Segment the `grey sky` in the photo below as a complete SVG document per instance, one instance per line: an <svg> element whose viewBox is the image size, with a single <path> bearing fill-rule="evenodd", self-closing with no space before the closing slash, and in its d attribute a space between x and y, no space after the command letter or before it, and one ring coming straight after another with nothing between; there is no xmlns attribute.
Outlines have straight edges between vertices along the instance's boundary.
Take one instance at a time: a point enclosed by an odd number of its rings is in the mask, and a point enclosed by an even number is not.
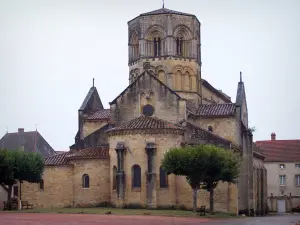
<svg viewBox="0 0 300 225"><path fill-rule="evenodd" d="M93 76L102 101L105 106L128 85L127 21L141 13L161 8L162 4L160 0L147 1L143 0L105 0L0 0L0 99L1 105L0 136L5 135L8 126L8 132L15 132L21 126L28 130L35 130L36 124L41 133L55 150L67 150L74 141L74 137L77 131L77 111L92 84ZM277 132L277 139L299 139L299 119L300 105L297 96L300 80L299 68L300 62L300 0L184 0L165 0L165 7L171 9L195 14L201 22L202 44L203 77L216 87L232 97L234 102L239 75L239 70L243 71L243 78L245 82L248 105L250 126L256 126L255 140L270 139L270 132Z"/></svg>

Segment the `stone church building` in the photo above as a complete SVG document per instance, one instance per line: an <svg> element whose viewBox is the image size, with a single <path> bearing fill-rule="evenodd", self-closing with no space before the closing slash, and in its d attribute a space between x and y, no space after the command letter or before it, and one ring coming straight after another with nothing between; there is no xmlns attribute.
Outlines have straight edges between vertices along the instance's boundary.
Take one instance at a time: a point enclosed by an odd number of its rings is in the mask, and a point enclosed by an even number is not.
<svg viewBox="0 0 300 225"><path fill-rule="evenodd" d="M231 98L202 78L201 69L201 40L200 23L195 15L175 11L164 8L142 14L128 22L128 47L129 85L109 103L110 107L105 110L94 83L78 111L78 130L75 140L69 151L48 157L45 162L44 180L39 184L22 183L21 199L30 201L37 207L70 207L100 205L108 202L118 207L129 206L136 206L157 208L173 206L192 209L192 190L183 176L166 175L160 164L164 154L168 149L179 146L209 143L240 152L244 163L237 184L220 183L215 190L215 210L236 213L241 212L246 213L250 212L265 213L267 201L266 182L266 171L263 164L264 157L252 141L252 133L248 126L248 114L245 88L241 75L237 87L236 99L234 103ZM209 206L208 191L198 190L198 206L203 205Z"/></svg>

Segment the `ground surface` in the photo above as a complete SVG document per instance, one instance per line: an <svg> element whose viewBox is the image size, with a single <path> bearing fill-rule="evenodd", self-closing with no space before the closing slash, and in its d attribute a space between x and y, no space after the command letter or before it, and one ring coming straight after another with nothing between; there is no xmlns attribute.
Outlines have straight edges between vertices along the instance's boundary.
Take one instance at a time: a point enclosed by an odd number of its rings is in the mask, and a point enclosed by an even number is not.
<svg viewBox="0 0 300 225"><path fill-rule="evenodd" d="M198 218L176 217L150 216L137 216L129 215L125 216L117 215L99 215L77 214L63 214L41 213L4 213L0 212L0 225L97 225L105 224L110 225L295 225L300 219L300 215L288 215L264 217L229 219L218 219Z"/></svg>

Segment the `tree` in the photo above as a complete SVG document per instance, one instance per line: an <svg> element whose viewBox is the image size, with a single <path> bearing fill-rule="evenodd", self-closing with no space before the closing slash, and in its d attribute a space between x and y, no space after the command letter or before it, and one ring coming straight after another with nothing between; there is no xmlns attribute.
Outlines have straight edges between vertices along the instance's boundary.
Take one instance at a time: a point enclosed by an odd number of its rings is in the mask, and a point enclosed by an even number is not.
<svg viewBox="0 0 300 225"><path fill-rule="evenodd" d="M1 168L1 176L3 172L5 179L0 180L1 183L8 186L8 195L7 200L10 201L11 199L12 188L14 184L18 181L22 182L25 181L32 183L37 183L41 180L44 168L44 162L43 158L39 153L27 152L15 150L10 151L0 150L0 159L3 163L3 171Z"/></svg>
<svg viewBox="0 0 300 225"><path fill-rule="evenodd" d="M173 174L181 176L185 176L187 180L193 191L193 211L195 212L197 208L197 191L200 187L201 182L205 177L207 165L208 162L205 160L209 157L209 153L206 148L204 148L200 145L195 147L190 146L179 148L174 148L169 150L164 156L162 162L162 166L168 174Z"/></svg>
<svg viewBox="0 0 300 225"><path fill-rule="evenodd" d="M231 183L235 183L239 175L240 164L241 158L239 154L235 153L231 150L226 150L213 145L204 145L204 148L207 148L209 150L210 154L209 158L206 160L210 163L205 164L207 165L205 177L202 181L201 188L208 190L210 194L210 213L213 214L214 212L214 190L220 181L225 182Z"/></svg>
<svg viewBox="0 0 300 225"><path fill-rule="evenodd" d="M8 153L7 150L3 149L0 149L0 184L2 184L12 176L12 171L8 169L12 168L9 165Z"/></svg>
<svg viewBox="0 0 300 225"><path fill-rule="evenodd" d="M197 208L197 190L201 187L210 191L210 212L213 213L213 199L214 189L217 185L219 181L228 182L234 182L239 173L239 156L232 151L217 147L213 145L199 145L195 146L190 146L170 149L164 156L162 163L164 170L169 174L173 174L181 176L185 176L193 191L193 211L195 212Z"/></svg>

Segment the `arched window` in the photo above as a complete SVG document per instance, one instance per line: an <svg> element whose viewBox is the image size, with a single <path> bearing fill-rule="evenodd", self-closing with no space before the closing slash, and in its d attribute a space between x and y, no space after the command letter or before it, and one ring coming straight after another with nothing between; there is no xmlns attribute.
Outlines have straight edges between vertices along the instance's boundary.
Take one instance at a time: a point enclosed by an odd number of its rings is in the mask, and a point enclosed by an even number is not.
<svg viewBox="0 0 300 225"><path fill-rule="evenodd" d="M135 188L141 188L141 169L139 165L134 165L132 168L132 187Z"/></svg>
<svg viewBox="0 0 300 225"><path fill-rule="evenodd" d="M117 167L115 166L113 166L113 190L116 190L117 184Z"/></svg>
<svg viewBox="0 0 300 225"><path fill-rule="evenodd" d="M212 126L208 126L208 131L213 132L213 130Z"/></svg>
<svg viewBox="0 0 300 225"><path fill-rule="evenodd" d="M42 178L39 183L39 186L40 190L44 190L44 180Z"/></svg>
<svg viewBox="0 0 300 225"><path fill-rule="evenodd" d="M160 188L167 188L168 186L168 176L162 167L160 167Z"/></svg>
<svg viewBox="0 0 300 225"><path fill-rule="evenodd" d="M161 38L157 37L159 38L154 38L154 57L159 56L161 56Z"/></svg>
<svg viewBox="0 0 300 225"><path fill-rule="evenodd" d="M178 56L182 56L183 54L183 38L181 37L177 37L176 42L176 52Z"/></svg>
<svg viewBox="0 0 300 225"><path fill-rule="evenodd" d="M85 173L82 177L82 187L85 188L89 188L89 186L90 180L88 175L86 174Z"/></svg>

